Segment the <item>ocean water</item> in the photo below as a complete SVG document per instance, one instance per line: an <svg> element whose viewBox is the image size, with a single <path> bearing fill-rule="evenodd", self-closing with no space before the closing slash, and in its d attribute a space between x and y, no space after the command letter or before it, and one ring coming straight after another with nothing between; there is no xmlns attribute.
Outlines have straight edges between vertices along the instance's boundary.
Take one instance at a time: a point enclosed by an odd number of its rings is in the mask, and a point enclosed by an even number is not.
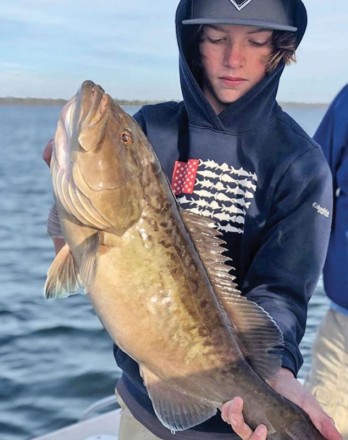
<svg viewBox="0 0 348 440"><path fill-rule="evenodd" d="M51 241L46 233L46 219L52 200L49 170L42 160L43 147L53 135L60 110L58 106L13 106L0 106L0 140L2 153L0 163L0 373L0 440L28 440L76 421L87 407L99 399L113 394L119 373L112 356L112 342L97 319L86 297L78 295L59 301L46 301L42 295L47 270L54 256ZM311 302L308 326L302 345L305 363L300 375L305 375L310 363L310 348L316 328L327 307L327 301L320 282ZM296 105L284 107L302 124L309 134L313 133L326 108ZM132 113L137 109L129 108L128 112Z"/></svg>

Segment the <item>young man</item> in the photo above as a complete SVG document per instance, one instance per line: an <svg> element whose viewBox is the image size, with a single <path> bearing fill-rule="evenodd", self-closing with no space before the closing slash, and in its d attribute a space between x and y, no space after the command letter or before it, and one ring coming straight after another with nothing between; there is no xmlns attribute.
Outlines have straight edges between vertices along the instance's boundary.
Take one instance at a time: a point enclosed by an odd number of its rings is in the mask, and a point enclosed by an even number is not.
<svg viewBox="0 0 348 440"><path fill-rule="evenodd" d="M180 75L184 100L179 103L172 102L143 107L135 117L149 138L183 208L211 218L227 243L227 252L233 263L239 287L244 295L261 306L274 318L284 335L285 346L282 356L282 367L270 383L277 391L298 404L308 413L319 430L330 440L337 440L341 438L328 418L311 395L305 391L295 377L302 363L299 345L305 329L307 305L323 266L330 228L332 192L330 172L320 149L294 121L280 109L275 100L279 81L286 62L290 60L303 36L307 24L306 10L301 0L180 0L176 16L177 35L180 55ZM243 402L237 397L223 406L222 413L191 429L173 434L161 424L155 415L136 363L116 346L115 358L123 373L117 387L123 409L119 440L146 440L221 439L265 440L268 434L262 424L253 432L244 422L242 414Z"/></svg>
<svg viewBox="0 0 348 440"><path fill-rule="evenodd" d="M184 100L180 103L170 102L142 108L135 117L149 138L183 208L211 218L223 234L236 271L238 283L244 295L267 310L283 332L285 343L281 369L270 382L276 390L304 408L320 431L330 440L341 439L328 417L295 378L302 363L299 345L305 329L308 302L322 269L328 242L331 217L331 176L320 149L294 121L280 109L275 100L279 81L286 62L293 58L294 51L302 39L307 23L306 10L301 0L180 0L176 16L177 37L180 55L180 76ZM119 440L158 439L266 439L267 431L261 424L254 432L244 423L242 415L243 402L237 398L223 406L222 418L230 423L236 434L231 434L231 429L219 415L187 431L172 433L162 426L155 416L136 363L115 346L115 360L124 373L116 386L122 401L123 410Z"/></svg>
<svg viewBox="0 0 348 440"><path fill-rule="evenodd" d="M318 330L312 351L312 367L305 385L314 394L318 401L335 421L345 440L348 440L348 293L348 275L347 271L348 263L348 211L347 207L348 199L348 84L338 94L330 106L316 132L314 138L321 146L333 174L334 206L333 222L327 256L323 272L323 278L325 291L330 300L330 307Z"/></svg>

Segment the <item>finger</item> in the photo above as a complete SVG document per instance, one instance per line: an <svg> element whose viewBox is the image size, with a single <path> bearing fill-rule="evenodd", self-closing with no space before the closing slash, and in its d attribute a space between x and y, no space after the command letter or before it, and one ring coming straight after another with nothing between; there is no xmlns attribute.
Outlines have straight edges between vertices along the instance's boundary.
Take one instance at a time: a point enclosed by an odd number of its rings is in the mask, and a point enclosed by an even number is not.
<svg viewBox="0 0 348 440"><path fill-rule="evenodd" d="M267 440L267 429L265 425L259 425L253 432L251 429L245 422L243 418L242 420L238 419L236 420L232 419L231 424L231 426L235 433L243 440ZM235 420L236 424L234 422Z"/></svg>
<svg viewBox="0 0 348 440"><path fill-rule="evenodd" d="M299 381L295 379L292 373L285 369L281 369L270 382L270 385L279 393L301 407L309 416L313 423L323 436L329 440L342 440L342 437L336 429L332 420L323 410L313 395L306 389L303 386Z"/></svg>
<svg viewBox="0 0 348 440"><path fill-rule="evenodd" d="M304 390L303 395L304 395L302 407L307 413L318 430L322 433L324 437L330 440L341 440L342 437L336 428L333 420L327 415L318 402L307 390Z"/></svg>
<svg viewBox="0 0 348 440"><path fill-rule="evenodd" d="M267 429L265 425L259 425L255 430L249 440L267 440Z"/></svg>
<svg viewBox="0 0 348 440"><path fill-rule="evenodd" d="M240 397L236 397L225 404L222 409L222 416L225 421L230 424L237 435L243 440L249 440L253 432L247 424L245 423L244 418L242 413L244 404L242 399Z"/></svg>
<svg viewBox="0 0 348 440"><path fill-rule="evenodd" d="M321 432L324 436L326 438L332 440L343 440L343 439L342 435L338 432L333 420L329 418L323 421L321 425Z"/></svg>
<svg viewBox="0 0 348 440"><path fill-rule="evenodd" d="M222 407L221 410L221 414L223 419L226 423L231 424L231 422L230 417L235 415L236 414L241 414L243 407L243 401L240 397L236 397L230 401L226 402Z"/></svg>
<svg viewBox="0 0 348 440"><path fill-rule="evenodd" d="M236 397L231 401L226 403L222 408L222 416L225 421L230 424L237 435L243 440L267 440L267 428L263 425L259 425L253 433L251 428L246 424L242 413L244 404L242 398Z"/></svg>

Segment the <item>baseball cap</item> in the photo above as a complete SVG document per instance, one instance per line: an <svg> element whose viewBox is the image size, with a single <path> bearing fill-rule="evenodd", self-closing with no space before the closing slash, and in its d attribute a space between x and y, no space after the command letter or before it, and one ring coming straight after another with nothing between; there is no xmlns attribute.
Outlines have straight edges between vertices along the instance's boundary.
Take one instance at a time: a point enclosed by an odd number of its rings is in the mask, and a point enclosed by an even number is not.
<svg viewBox="0 0 348 440"><path fill-rule="evenodd" d="M189 18L182 21L183 25L216 24L230 24L250 26L254 26L267 29L288 31L293 32L297 32L297 27L295 27L292 18L293 7L292 0L191 0L191 9Z"/></svg>

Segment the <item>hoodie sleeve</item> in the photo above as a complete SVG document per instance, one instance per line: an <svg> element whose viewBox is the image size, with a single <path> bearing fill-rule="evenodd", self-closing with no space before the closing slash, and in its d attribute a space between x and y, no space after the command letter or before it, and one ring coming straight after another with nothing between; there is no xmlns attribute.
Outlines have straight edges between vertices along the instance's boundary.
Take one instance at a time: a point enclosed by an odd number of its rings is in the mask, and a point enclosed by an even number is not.
<svg viewBox="0 0 348 440"><path fill-rule="evenodd" d="M243 289L247 297L262 306L275 320L283 333L285 345L282 365L290 370L296 375L303 362L298 346L304 334L307 316L308 302L314 290L323 267L329 238L332 206L332 181L330 172L319 148L312 147L291 163L281 180L274 189L274 201L269 218L265 226L265 233L244 280Z"/></svg>
<svg viewBox="0 0 348 440"><path fill-rule="evenodd" d="M336 173L343 160L343 157L346 153L348 141L348 84L338 94L328 109L317 130L314 136L314 140L319 143L332 171L334 180L334 189L336 190L337 186L336 179Z"/></svg>
<svg viewBox="0 0 348 440"><path fill-rule="evenodd" d="M334 109L333 105L331 105L320 124L316 132L313 137L314 140L319 143L328 162L332 171L335 167L334 163L337 161L337 157L333 157L332 145L334 133Z"/></svg>

